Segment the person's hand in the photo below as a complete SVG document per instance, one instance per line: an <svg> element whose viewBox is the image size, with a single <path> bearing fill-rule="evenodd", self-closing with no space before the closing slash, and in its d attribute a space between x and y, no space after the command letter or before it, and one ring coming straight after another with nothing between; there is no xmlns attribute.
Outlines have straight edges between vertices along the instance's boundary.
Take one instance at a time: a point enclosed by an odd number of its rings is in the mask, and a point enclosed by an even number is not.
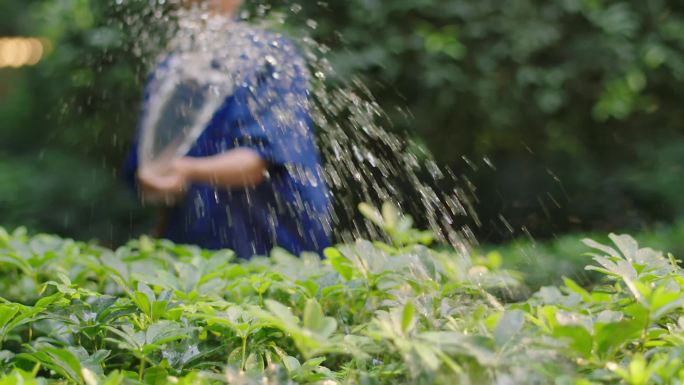
<svg viewBox="0 0 684 385"><path fill-rule="evenodd" d="M143 167L138 171L137 176L143 200L148 202L157 203L163 203L169 205L173 204L179 200L186 191L188 182L187 174L183 166L185 162L181 159L173 161L168 165L162 167L154 166Z"/></svg>

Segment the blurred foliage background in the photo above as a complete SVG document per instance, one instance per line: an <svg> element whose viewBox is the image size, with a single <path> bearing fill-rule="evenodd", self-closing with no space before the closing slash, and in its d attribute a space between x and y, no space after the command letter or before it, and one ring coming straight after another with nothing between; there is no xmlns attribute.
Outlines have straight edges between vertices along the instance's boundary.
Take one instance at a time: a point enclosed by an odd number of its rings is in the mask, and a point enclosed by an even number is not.
<svg viewBox="0 0 684 385"><path fill-rule="evenodd" d="M343 76L359 75L391 116L396 130L405 132L433 153L440 164L448 165L462 180L476 187L481 226L473 229L483 242L498 242L521 236L548 238L575 231L642 230L684 218L684 86L684 2L655 0L362 0L328 1L300 0L301 11L288 18L294 27L316 21L312 35L332 48L331 59ZM112 245L149 229L152 215L140 207L116 176L138 117L140 87L148 69L136 53L147 45L164 45L163 6L151 6L148 0L27 0L0 2L0 36L43 36L53 44L52 52L35 67L0 68L0 224L9 227L25 225L35 231L46 231L84 239L95 238ZM296 1L252 1L250 6L288 10Z"/></svg>

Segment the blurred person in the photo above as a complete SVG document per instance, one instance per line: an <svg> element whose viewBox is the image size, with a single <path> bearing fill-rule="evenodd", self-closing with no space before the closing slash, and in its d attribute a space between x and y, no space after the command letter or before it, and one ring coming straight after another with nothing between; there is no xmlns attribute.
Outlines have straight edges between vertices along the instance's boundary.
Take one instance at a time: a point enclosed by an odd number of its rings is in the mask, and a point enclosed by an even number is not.
<svg viewBox="0 0 684 385"><path fill-rule="evenodd" d="M324 182L321 162L312 132L312 125L307 106L308 82L306 65L292 43L276 34L270 34L272 49L277 50L277 59L288 63L275 64L275 59L264 60L250 69L247 77L256 81L240 85L228 96L185 156L170 162L163 174L140 166L137 139L124 168L126 178L137 190L143 200L164 203L167 208L157 236L182 244L191 244L210 249L233 249L240 258L268 254L273 247L281 247L296 255L304 251L320 252L330 244L330 209L329 192ZM195 8L200 4L214 16L234 20L242 0L198 0L185 3ZM143 115L147 103L155 97L147 86L143 103ZM287 65L288 76L281 79L278 65ZM164 67L163 60L151 76ZM254 38L254 45L267 43Z"/></svg>

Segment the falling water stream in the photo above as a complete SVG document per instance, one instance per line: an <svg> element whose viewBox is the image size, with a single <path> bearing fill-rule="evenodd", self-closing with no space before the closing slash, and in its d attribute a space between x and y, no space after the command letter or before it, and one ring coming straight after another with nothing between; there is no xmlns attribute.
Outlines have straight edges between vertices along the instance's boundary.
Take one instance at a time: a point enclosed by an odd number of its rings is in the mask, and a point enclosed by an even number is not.
<svg viewBox="0 0 684 385"><path fill-rule="evenodd" d="M295 3L283 8L284 12L271 12L268 6L256 6L253 13L243 12L237 20L211 14L201 7L189 9L171 7L163 0L150 3L150 12L168 34L163 36L146 30L147 25L140 15L128 14L119 26L140 35L133 50L146 60L155 75L148 87L154 95L143 114L140 151L141 163L150 167L167 164L169 159L184 155L225 98L241 87L251 88L262 79L255 78L253 68L270 67L272 87L289 87L300 75L309 79L308 98L286 97L274 100L278 95L264 95L268 102L258 101L248 106L255 115L264 104L269 106L284 140L292 140L288 145L298 146L296 138L306 138L306 130L290 112L303 107L308 110L316 130L317 144L324 161L323 170L312 170L289 165L287 170L301 183L318 183L317 172L327 181L335 208L328 227L333 227L340 241L349 242L360 237L382 237L381 233L370 222L359 219L357 205L364 201L379 207L383 202L391 202L403 212L412 213L420 223L427 225L441 242L446 242L465 253L474 240L465 218L475 218L466 188L460 188L458 180L450 170L442 168L426 153L416 148L407 137L385 129L391 122L360 79L356 77L344 79L339 76L328 58L330 48L311 37L311 30L316 28L316 22L310 19L296 33L280 34L284 24L291 27L288 18L299 13L303 7ZM307 203L301 201L297 210L308 210ZM115 6L122 6L125 0L117 0ZM287 130L303 130L294 135Z"/></svg>

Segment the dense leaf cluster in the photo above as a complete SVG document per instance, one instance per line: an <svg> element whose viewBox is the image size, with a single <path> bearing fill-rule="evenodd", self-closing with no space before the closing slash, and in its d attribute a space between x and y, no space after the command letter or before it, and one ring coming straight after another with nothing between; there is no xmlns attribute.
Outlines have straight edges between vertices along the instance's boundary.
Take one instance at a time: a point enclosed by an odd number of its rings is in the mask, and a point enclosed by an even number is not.
<svg viewBox="0 0 684 385"><path fill-rule="evenodd" d="M248 262L234 260L231 251L209 251L141 237L114 251L48 235L28 236L20 229L11 234L0 229L0 368L2 385L58 383L97 384L390 384L630 384L684 384L684 318L683 303L684 273L675 260L651 249L641 249L631 237L610 235L615 247L585 241L596 252L591 268L603 275L603 282L589 291L567 278L563 287L545 287L524 302L504 304L499 295L520 285L515 273L500 269L501 259L496 255L471 257L407 242L407 234L426 236L409 228L398 231L402 216L380 214L366 208L382 227L395 229L391 243L361 241L328 249L325 261L314 255L292 256L280 250Z"/></svg>

